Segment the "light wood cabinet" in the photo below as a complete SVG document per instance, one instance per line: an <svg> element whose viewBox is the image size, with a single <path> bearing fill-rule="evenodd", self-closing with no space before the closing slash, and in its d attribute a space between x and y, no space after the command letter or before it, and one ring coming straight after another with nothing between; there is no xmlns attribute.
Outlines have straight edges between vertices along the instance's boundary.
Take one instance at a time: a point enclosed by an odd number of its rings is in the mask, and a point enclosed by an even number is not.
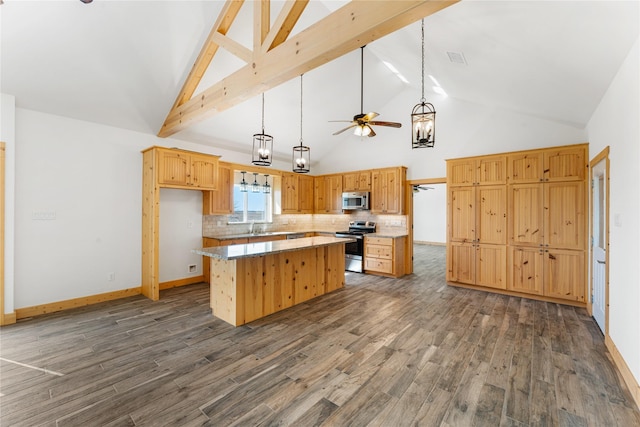
<svg viewBox="0 0 640 427"><path fill-rule="evenodd" d="M314 180L313 176L294 174L296 173L282 173L282 199L281 203L282 209L282 213L287 214L309 214L313 213L314 203Z"/></svg>
<svg viewBox="0 0 640 427"><path fill-rule="evenodd" d="M219 157L189 152L181 150L171 149L156 148L158 155L158 183L163 186L168 187L185 188L183 187L213 190L217 190L218 178L218 169Z"/></svg>
<svg viewBox="0 0 640 427"><path fill-rule="evenodd" d="M404 200L404 184L406 180L406 167L396 167L392 168L376 169L371 172L372 180L370 208L372 213L377 214L403 214Z"/></svg>
<svg viewBox="0 0 640 427"><path fill-rule="evenodd" d="M364 247L364 269L366 273L370 273L396 277L400 277L404 275L404 244L406 237L399 237L395 238L389 237L373 237L365 236Z"/></svg>
<svg viewBox="0 0 640 427"><path fill-rule="evenodd" d="M203 191L203 215L208 215L233 214L233 171L230 164L220 162L218 171L218 189L214 191Z"/></svg>
<svg viewBox="0 0 640 427"><path fill-rule="evenodd" d="M314 178L314 212L322 214L331 213L342 213L342 175L327 175L325 176L319 176Z"/></svg>
<svg viewBox="0 0 640 427"><path fill-rule="evenodd" d="M587 209L586 160L588 156L588 145L558 147L447 161L448 207L447 280L454 283L491 288L517 295L524 294L544 300L569 302L583 307L586 302L586 289Z"/></svg>
<svg viewBox="0 0 640 427"><path fill-rule="evenodd" d="M508 155L508 171L509 183L514 184L521 183L567 181L584 181L587 164L586 156L587 154L585 146L581 145L579 146L561 147L544 150L537 150L529 152L519 152Z"/></svg>
<svg viewBox="0 0 640 427"><path fill-rule="evenodd" d="M342 187L344 192L365 191L371 191L371 171L357 171L344 174Z"/></svg>
<svg viewBox="0 0 640 427"><path fill-rule="evenodd" d="M505 184L507 179L506 160L506 156L501 155L495 156L484 156L480 158L468 158L452 160L447 161L447 181L448 185L453 186L490 185L501 184Z"/></svg>

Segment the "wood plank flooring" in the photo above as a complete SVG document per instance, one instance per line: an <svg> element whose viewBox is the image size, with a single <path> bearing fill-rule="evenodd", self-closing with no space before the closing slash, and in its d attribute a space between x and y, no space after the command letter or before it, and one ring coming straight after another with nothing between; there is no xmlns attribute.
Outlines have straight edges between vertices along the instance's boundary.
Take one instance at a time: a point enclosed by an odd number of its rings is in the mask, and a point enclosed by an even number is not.
<svg viewBox="0 0 640 427"><path fill-rule="evenodd" d="M210 316L208 286L200 284L163 291L159 303L138 296L26 320L0 330L0 426L273 426L277 425L374 426L640 426L640 415L613 365L595 323L583 309L451 287L444 282L444 247L416 245L415 273L400 280L348 273L346 288L236 329Z"/></svg>

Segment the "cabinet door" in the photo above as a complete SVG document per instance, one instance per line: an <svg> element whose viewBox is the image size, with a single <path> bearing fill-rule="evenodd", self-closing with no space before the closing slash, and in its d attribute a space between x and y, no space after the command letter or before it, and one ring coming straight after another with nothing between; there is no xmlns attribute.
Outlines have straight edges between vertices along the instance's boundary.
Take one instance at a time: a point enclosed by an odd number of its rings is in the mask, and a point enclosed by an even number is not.
<svg viewBox="0 0 640 427"><path fill-rule="evenodd" d="M326 184L326 189L325 187L326 194L325 198L327 211L331 213L342 213L342 176L338 175L328 177Z"/></svg>
<svg viewBox="0 0 640 427"><path fill-rule="evenodd" d="M210 156L206 156L193 154L191 157L191 185L204 189L217 190L218 174L218 162L217 158Z"/></svg>
<svg viewBox="0 0 640 427"><path fill-rule="evenodd" d="M475 188L471 187L454 187L449 189L448 199L449 233L449 240L452 242L474 242L476 238L475 227Z"/></svg>
<svg viewBox="0 0 640 427"><path fill-rule="evenodd" d="M159 166L159 183L162 184L186 186L190 181L190 156L185 153L169 150L158 150Z"/></svg>
<svg viewBox="0 0 640 427"><path fill-rule="evenodd" d="M314 177L314 213L327 213L328 209L327 196L327 191L326 187L328 182L324 176Z"/></svg>
<svg viewBox="0 0 640 427"><path fill-rule="evenodd" d="M506 250L506 246L502 245L492 245L478 244L476 251L476 284L482 286L501 289L506 289L507 285Z"/></svg>
<svg viewBox="0 0 640 427"><path fill-rule="evenodd" d="M507 181L507 167L506 163L507 159L503 154L499 156L492 156L480 157L477 161L478 176L477 177L477 183L481 185L490 185L505 184Z"/></svg>
<svg viewBox="0 0 640 427"><path fill-rule="evenodd" d="M509 239L510 244L521 246L533 246L540 247L543 243L543 200L544 187L539 183L534 184L521 184L509 186L509 208L510 214L508 219Z"/></svg>
<svg viewBox="0 0 640 427"><path fill-rule="evenodd" d="M545 250L544 256L545 258L544 270L545 274L545 295L547 296L581 302L585 302L585 290L586 286L584 270L584 251L576 251L556 249Z"/></svg>
<svg viewBox="0 0 640 427"><path fill-rule="evenodd" d="M282 174L282 213L298 213L298 176L294 174Z"/></svg>
<svg viewBox="0 0 640 427"><path fill-rule="evenodd" d="M218 189L215 191L203 191L203 215L224 214L229 214L233 213L233 184L232 179L233 173L230 167L225 165L220 164L218 170Z"/></svg>
<svg viewBox="0 0 640 427"><path fill-rule="evenodd" d="M476 280L476 249L474 244L468 243L451 243L448 247L446 264L447 262L447 275L446 280L449 281L470 284L475 284Z"/></svg>
<svg viewBox="0 0 640 427"><path fill-rule="evenodd" d="M370 191L371 189L371 172L369 171L361 171L357 173L357 187L354 191Z"/></svg>
<svg viewBox="0 0 640 427"><path fill-rule="evenodd" d="M467 186L474 185L476 182L477 173L476 166L476 159L470 158L471 159L447 160L447 184L451 186Z"/></svg>
<svg viewBox="0 0 640 427"><path fill-rule="evenodd" d="M539 295L543 295L543 253L542 249L529 247L510 247L509 264L509 284L508 289L514 291Z"/></svg>
<svg viewBox="0 0 640 427"><path fill-rule="evenodd" d="M311 176L301 175L303 176L298 176L298 211L301 213L313 213L314 201L314 178Z"/></svg>
<svg viewBox="0 0 640 427"><path fill-rule="evenodd" d="M544 157L543 153L539 151L529 152L511 154L507 156L508 170L508 179L510 184L521 183L526 183L539 182L543 180L544 170Z"/></svg>
<svg viewBox="0 0 640 427"><path fill-rule="evenodd" d="M556 182L545 184L545 220L544 235L545 245L549 247L568 249L585 249L586 233L585 191L583 182Z"/></svg>
<svg viewBox="0 0 640 427"><path fill-rule="evenodd" d="M502 186L480 186L476 188L476 205L479 209L476 209L476 238L478 242L485 244L507 244L506 210L507 206L506 188L503 184Z"/></svg>
<svg viewBox="0 0 640 427"><path fill-rule="evenodd" d="M544 152L545 176L545 181L583 181L585 177L586 165L586 148L582 146L579 147L572 147L548 150Z"/></svg>
<svg viewBox="0 0 640 427"><path fill-rule="evenodd" d="M372 172L371 208L372 213L394 214L402 214L404 195L402 188L404 168L389 168L376 170Z"/></svg>

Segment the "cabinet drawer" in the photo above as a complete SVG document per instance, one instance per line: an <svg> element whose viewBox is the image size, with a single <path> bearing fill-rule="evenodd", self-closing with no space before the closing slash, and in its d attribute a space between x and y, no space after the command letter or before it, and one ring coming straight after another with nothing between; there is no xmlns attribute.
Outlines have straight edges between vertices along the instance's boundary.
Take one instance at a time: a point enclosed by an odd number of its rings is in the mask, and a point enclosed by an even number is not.
<svg viewBox="0 0 640 427"><path fill-rule="evenodd" d="M364 266L365 271L369 270L370 271L375 271L379 272L393 274L393 264L392 260L379 259L375 258L365 258L365 268Z"/></svg>
<svg viewBox="0 0 640 427"><path fill-rule="evenodd" d="M390 246L384 246L380 245L368 244L365 248L365 257L379 258L386 259L393 259L393 248Z"/></svg>
<svg viewBox="0 0 640 427"><path fill-rule="evenodd" d="M365 237L365 244L368 245L381 245L392 246L393 244L393 240L392 238L382 237Z"/></svg>

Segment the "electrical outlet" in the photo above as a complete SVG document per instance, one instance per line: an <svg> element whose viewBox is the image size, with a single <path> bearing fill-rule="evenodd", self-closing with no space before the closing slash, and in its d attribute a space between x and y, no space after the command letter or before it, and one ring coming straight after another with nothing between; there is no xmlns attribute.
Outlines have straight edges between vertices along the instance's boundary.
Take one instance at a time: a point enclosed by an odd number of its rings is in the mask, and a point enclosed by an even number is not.
<svg viewBox="0 0 640 427"><path fill-rule="evenodd" d="M188 265L188 273L196 273L197 271L197 265L195 264L190 264L192 265Z"/></svg>
<svg viewBox="0 0 640 427"><path fill-rule="evenodd" d="M186 225L188 229L192 229L194 224L193 221L189 220L186 223Z"/></svg>
<svg viewBox="0 0 640 427"><path fill-rule="evenodd" d="M115 274L114 272L110 272L108 275L108 281L115 281Z"/></svg>

